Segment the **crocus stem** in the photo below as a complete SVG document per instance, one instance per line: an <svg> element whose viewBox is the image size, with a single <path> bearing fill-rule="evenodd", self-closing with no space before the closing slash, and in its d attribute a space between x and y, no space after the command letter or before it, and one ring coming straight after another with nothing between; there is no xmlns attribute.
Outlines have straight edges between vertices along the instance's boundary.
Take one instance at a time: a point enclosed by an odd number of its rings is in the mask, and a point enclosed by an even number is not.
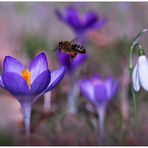
<svg viewBox="0 0 148 148"><path fill-rule="evenodd" d="M99 107L97 109L98 117L99 131L99 137L100 141L99 139L100 143L99 141L100 145L102 145L104 144L104 134L105 136L104 131L104 127L105 113L105 108L107 107L104 106Z"/></svg>
<svg viewBox="0 0 148 148"><path fill-rule="evenodd" d="M69 92L67 101L68 113L73 114L75 114L77 112L76 99L78 92L78 88L77 83L72 83L72 86L70 92Z"/></svg>
<svg viewBox="0 0 148 148"><path fill-rule="evenodd" d="M26 143L29 144L30 140L30 125L31 111L32 108L30 104L27 103L22 105L22 109L24 117L25 129Z"/></svg>
<svg viewBox="0 0 148 148"><path fill-rule="evenodd" d="M76 102L77 104L76 100L78 96L79 89L78 84L76 78L76 74L73 72L71 72L70 83L71 81L71 87L69 93L68 91L67 106L67 110L68 114L76 114L77 110L77 106Z"/></svg>
<svg viewBox="0 0 148 148"><path fill-rule="evenodd" d="M44 111L45 113L49 113L51 110L51 91L49 91L49 92L44 94Z"/></svg>

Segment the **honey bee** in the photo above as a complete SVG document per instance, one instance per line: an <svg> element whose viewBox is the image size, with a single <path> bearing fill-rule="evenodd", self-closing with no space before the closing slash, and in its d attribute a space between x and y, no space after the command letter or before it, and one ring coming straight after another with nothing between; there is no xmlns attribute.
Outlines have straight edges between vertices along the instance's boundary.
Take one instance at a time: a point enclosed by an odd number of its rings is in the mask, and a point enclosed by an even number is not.
<svg viewBox="0 0 148 148"><path fill-rule="evenodd" d="M70 61L72 61L77 55L78 54L85 54L86 52L85 48L82 46L78 44L73 43L76 38L71 41L60 41L58 44L58 49L64 53L65 54L69 54L70 56Z"/></svg>

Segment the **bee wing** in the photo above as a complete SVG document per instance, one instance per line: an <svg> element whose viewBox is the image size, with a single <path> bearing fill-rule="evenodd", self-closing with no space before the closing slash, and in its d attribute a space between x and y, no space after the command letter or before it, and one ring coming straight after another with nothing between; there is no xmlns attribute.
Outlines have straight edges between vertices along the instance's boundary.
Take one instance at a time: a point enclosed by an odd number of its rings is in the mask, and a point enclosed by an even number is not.
<svg viewBox="0 0 148 148"><path fill-rule="evenodd" d="M69 42L72 44L76 44L80 45L84 47L86 43L84 37L85 36L81 36L81 35L76 37Z"/></svg>
<svg viewBox="0 0 148 148"><path fill-rule="evenodd" d="M78 43L80 39L78 38L80 37L76 37L70 41L71 44L76 43Z"/></svg>
<svg viewBox="0 0 148 148"><path fill-rule="evenodd" d="M71 47L74 52L80 53L84 54L82 53L86 53L86 51L82 43L83 39L81 38L79 37L81 36L74 38L71 42L72 46L71 44Z"/></svg>
<svg viewBox="0 0 148 148"><path fill-rule="evenodd" d="M48 50L49 55L50 54L53 54L58 48L58 47L55 48L51 50Z"/></svg>
<svg viewBox="0 0 148 148"><path fill-rule="evenodd" d="M57 47L55 48L50 52L53 52L57 50L59 48Z"/></svg>

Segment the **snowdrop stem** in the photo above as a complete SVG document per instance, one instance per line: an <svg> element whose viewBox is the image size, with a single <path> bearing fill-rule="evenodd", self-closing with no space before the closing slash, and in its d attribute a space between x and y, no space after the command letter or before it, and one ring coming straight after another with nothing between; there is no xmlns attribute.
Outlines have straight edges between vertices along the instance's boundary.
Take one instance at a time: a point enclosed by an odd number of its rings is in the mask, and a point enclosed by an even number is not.
<svg viewBox="0 0 148 148"><path fill-rule="evenodd" d="M134 50L137 45L139 46L139 49L141 49L141 45L140 47L138 43L140 39L143 34L143 33L148 31L148 29L144 29L140 32L139 32L133 41L130 47L129 54L129 71L131 83L132 85L132 78L133 68L132 57ZM132 93L133 107L135 117L136 129L139 129L137 128L138 124L138 118L137 105L137 101L135 92L133 86L132 87Z"/></svg>
<svg viewBox="0 0 148 148"><path fill-rule="evenodd" d="M30 104L29 103L26 103L22 104L22 110L24 117L25 129L26 143L27 144L31 143L30 142L30 124L31 112L32 108Z"/></svg>
<svg viewBox="0 0 148 148"><path fill-rule="evenodd" d="M133 106L133 110L135 118L136 129L137 129L138 123L138 116L137 105L137 101L136 94L133 87L131 88L132 90L132 96ZM131 82L132 84L132 72L133 70L130 71L130 76Z"/></svg>
<svg viewBox="0 0 148 148"><path fill-rule="evenodd" d="M148 31L148 29L144 29L140 32L139 32L132 42L131 47L130 45L129 58L129 68L131 71L133 67L132 63L132 59L133 51L137 45L140 45L138 43L141 38L143 34L144 33Z"/></svg>
<svg viewBox="0 0 148 148"><path fill-rule="evenodd" d="M134 90L133 86L131 87L132 95L133 108L135 119L135 123L137 128L138 119L137 106L136 94ZM130 48L129 57L129 71L131 84L132 86L132 78L133 68L132 59L133 51L136 45L136 43L133 47L133 44Z"/></svg>
<svg viewBox="0 0 148 148"><path fill-rule="evenodd" d="M100 108L100 106L97 108L98 118L99 132L99 137L100 141L99 139L100 143L99 141L100 145L102 145L104 144L104 135L105 137L104 131L104 127L105 113L106 106L101 106Z"/></svg>

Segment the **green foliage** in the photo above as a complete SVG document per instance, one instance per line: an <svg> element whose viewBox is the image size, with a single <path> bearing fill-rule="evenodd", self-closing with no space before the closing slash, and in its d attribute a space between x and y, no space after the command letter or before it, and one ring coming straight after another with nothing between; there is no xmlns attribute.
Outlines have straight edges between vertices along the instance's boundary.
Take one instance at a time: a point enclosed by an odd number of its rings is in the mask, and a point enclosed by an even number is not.
<svg viewBox="0 0 148 148"><path fill-rule="evenodd" d="M22 41L22 47L21 49L25 52L26 52L29 57L30 58L32 59L36 54L37 52L47 50L49 48L48 43L45 38L40 37L38 36L33 35L29 36L25 36Z"/></svg>
<svg viewBox="0 0 148 148"><path fill-rule="evenodd" d="M4 134L2 135L1 133L0 138L0 145L3 146L7 146L14 145L14 143L11 136Z"/></svg>

